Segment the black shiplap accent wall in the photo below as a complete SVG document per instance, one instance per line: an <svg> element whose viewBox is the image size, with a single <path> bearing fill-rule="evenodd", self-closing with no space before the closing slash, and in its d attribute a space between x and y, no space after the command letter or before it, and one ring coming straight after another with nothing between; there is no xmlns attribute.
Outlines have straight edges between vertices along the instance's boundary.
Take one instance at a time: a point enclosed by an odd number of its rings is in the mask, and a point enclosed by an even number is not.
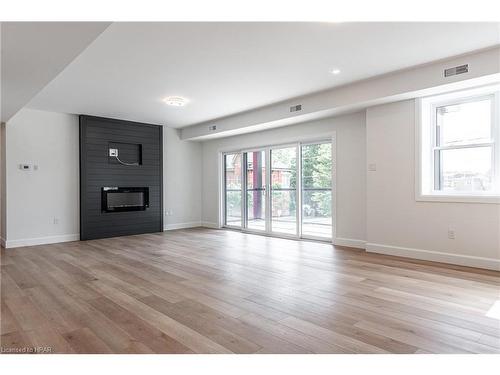
<svg viewBox="0 0 500 375"><path fill-rule="evenodd" d="M80 239L84 240L163 231L163 222L162 131L161 126L97 117L80 115ZM136 211L105 213L101 211L101 188L107 186L130 187L149 187L149 208L144 211ZM119 163L108 156L108 149L111 143L115 149L114 144L124 143L123 159L135 155L129 151L137 148L130 146L127 151L127 145L141 145L142 155L141 166L126 166Z"/></svg>

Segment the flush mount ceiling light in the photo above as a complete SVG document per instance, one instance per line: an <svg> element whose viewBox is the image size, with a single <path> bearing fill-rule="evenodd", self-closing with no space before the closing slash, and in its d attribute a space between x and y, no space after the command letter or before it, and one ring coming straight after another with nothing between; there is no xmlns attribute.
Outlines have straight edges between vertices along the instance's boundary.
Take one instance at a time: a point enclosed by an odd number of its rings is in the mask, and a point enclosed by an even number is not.
<svg viewBox="0 0 500 375"><path fill-rule="evenodd" d="M170 106L175 106L180 107L185 106L188 102L189 101L185 98L178 96L171 96L164 98L163 101L166 104Z"/></svg>
<svg viewBox="0 0 500 375"><path fill-rule="evenodd" d="M341 70L340 72L340 69L335 69L337 68L331 70L331 72L332 74L336 75L340 74Z"/></svg>

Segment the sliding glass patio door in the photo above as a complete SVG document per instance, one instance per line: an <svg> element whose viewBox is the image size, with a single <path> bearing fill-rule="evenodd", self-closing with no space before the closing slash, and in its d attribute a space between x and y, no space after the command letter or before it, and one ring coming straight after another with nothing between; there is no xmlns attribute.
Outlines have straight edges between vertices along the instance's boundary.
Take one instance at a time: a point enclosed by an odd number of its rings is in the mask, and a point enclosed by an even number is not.
<svg viewBox="0 0 500 375"><path fill-rule="evenodd" d="M224 154L224 225L228 227L242 227L243 208L242 201L242 157L241 153Z"/></svg>
<svg viewBox="0 0 500 375"><path fill-rule="evenodd" d="M271 192L270 196L271 200L271 219L270 228L272 233L298 236L297 200L297 155L298 145L293 145L295 146L275 148L270 149L271 171L271 175L270 186Z"/></svg>
<svg viewBox="0 0 500 375"><path fill-rule="evenodd" d="M275 146L239 152L227 153L223 155L224 167L224 226L238 228L245 231L266 233L284 237L306 238L324 240L331 240L333 235L333 163L332 140L326 140L321 142L307 143L299 143L283 146Z"/></svg>
<svg viewBox="0 0 500 375"><path fill-rule="evenodd" d="M301 200L302 209L301 216L301 236L305 238L322 239L331 239L333 230L332 205L332 146L331 142L305 144L301 145L301 191L302 189Z"/></svg>
<svg viewBox="0 0 500 375"><path fill-rule="evenodd" d="M267 203L266 184L266 159L264 150L245 152L244 156L246 167L246 191L245 228L252 230L262 231L266 231L266 207Z"/></svg>

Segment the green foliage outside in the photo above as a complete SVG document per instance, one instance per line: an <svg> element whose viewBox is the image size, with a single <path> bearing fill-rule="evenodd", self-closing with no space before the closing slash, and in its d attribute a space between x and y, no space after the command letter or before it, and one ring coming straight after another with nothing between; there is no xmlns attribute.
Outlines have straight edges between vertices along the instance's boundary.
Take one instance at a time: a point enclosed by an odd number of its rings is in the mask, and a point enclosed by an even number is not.
<svg viewBox="0 0 500 375"><path fill-rule="evenodd" d="M307 145L302 147L302 171L303 179L302 183L304 191L303 197L304 215L308 216L327 217L331 215L331 195L330 191L311 191L306 189L331 188L332 184L331 177L332 164L331 149L331 144L325 144Z"/></svg>
<svg viewBox="0 0 500 375"><path fill-rule="evenodd" d="M324 144L306 145L302 147L302 173L303 177L302 184L304 191L303 197L304 215L315 217L327 217L331 216L331 192L328 190L320 191L312 189L325 188L330 189L332 187L331 174L332 167L331 144ZM273 167L286 168L283 173L289 175L290 182L284 186L282 182L273 181L272 184L273 189L286 188L291 188L295 189L297 185L297 174L295 149L277 149L272 151ZM296 207L295 196L291 196L286 192L275 192L273 195L274 207L283 207L284 211L290 211L290 215L294 212ZM238 192L228 192L226 201L228 212L231 216L239 216L241 211L241 194ZM252 199L248 199L249 205L253 204Z"/></svg>

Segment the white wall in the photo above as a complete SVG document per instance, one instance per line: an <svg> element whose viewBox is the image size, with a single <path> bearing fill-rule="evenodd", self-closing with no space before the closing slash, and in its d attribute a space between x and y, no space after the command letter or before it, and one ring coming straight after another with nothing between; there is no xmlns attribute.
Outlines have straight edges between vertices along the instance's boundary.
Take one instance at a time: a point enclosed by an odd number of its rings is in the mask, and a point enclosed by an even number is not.
<svg viewBox="0 0 500 375"><path fill-rule="evenodd" d="M163 135L164 195L164 229L174 229L201 225L201 180L202 176L201 167L201 156L202 148L201 144L197 142L183 141L179 139L178 131L165 127L163 128Z"/></svg>
<svg viewBox="0 0 500 375"><path fill-rule="evenodd" d="M5 246L6 230L6 173L5 169L6 165L6 156L5 152L6 148L5 138L6 128L5 123L1 123L0 126L0 240L1 246Z"/></svg>
<svg viewBox="0 0 500 375"><path fill-rule="evenodd" d="M218 222L218 184L219 152L257 146L263 146L297 141L336 131L337 147L337 237L342 239L353 240L348 244L357 245L365 239L365 203L366 199L365 148L365 114L363 110L363 112L331 118L260 132L203 142L203 180L202 199L203 205L202 220L205 225L216 226Z"/></svg>
<svg viewBox="0 0 500 375"><path fill-rule="evenodd" d="M6 233L7 247L21 246L79 240L79 131L78 116L30 109L23 109L6 124L6 167L7 182L6 187L7 201L6 220L2 220L2 226L8 223ZM201 225L201 143L180 141L176 130L164 127L163 137L164 193L164 229L171 229ZM18 168L20 163L38 164L39 170L23 171ZM53 224L55 218L59 224Z"/></svg>
<svg viewBox="0 0 500 375"><path fill-rule="evenodd" d="M6 138L7 216L7 247L56 242L79 239L79 145L78 140L79 128L77 116L57 113L23 109L6 124ZM20 163L27 163L38 166L39 170L23 171L18 168Z"/></svg>
<svg viewBox="0 0 500 375"><path fill-rule="evenodd" d="M384 253L474 266L500 269L500 205L479 203L451 203L417 202L415 198L415 100L408 100L370 108L368 108L366 116L367 130L367 163L376 163L377 171L368 171L367 182L367 250ZM455 240L448 239L448 230L450 226L455 232Z"/></svg>

